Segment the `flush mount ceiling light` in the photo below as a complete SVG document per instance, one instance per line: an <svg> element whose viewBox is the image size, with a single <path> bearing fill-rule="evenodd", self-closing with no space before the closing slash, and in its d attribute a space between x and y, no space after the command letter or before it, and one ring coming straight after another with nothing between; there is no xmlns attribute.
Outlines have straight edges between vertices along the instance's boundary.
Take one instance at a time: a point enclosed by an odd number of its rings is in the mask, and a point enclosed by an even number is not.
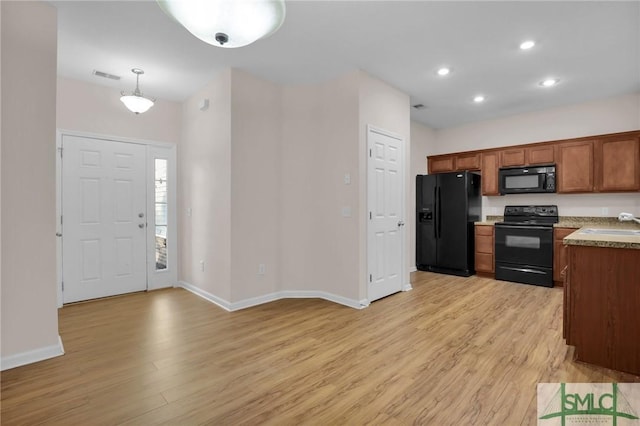
<svg viewBox="0 0 640 426"><path fill-rule="evenodd" d="M128 92L122 91L121 93L122 95L120 99L125 105L128 109L136 114L144 113L148 110L154 105L155 99L148 98L143 96L139 89L139 76L145 72L140 69L135 68L131 70L136 76L136 89L132 92Z"/></svg>
<svg viewBox="0 0 640 426"><path fill-rule="evenodd" d="M485 101L485 96L481 95L476 95L473 99L474 102L477 103L481 103Z"/></svg>
<svg viewBox="0 0 640 426"><path fill-rule="evenodd" d="M549 78L540 82L539 85L543 87L552 87L558 84L560 80L558 79L553 78Z"/></svg>
<svg viewBox="0 0 640 426"><path fill-rule="evenodd" d="M283 23L285 16L285 0L156 0L160 7L195 36L205 42L219 47L234 48L248 45L275 32Z"/></svg>
<svg viewBox="0 0 640 426"><path fill-rule="evenodd" d="M451 69L447 67L443 67L437 70L437 74L440 76L445 76L451 73Z"/></svg>
<svg viewBox="0 0 640 426"><path fill-rule="evenodd" d="M532 40L528 40L523 42L519 46L521 50L528 50L534 47L536 43Z"/></svg>

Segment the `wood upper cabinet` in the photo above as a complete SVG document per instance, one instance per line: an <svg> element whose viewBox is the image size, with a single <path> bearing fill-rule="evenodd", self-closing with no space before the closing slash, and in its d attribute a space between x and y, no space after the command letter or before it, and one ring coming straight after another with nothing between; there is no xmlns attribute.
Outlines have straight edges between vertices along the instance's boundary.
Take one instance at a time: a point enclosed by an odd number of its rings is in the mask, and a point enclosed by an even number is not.
<svg viewBox="0 0 640 426"><path fill-rule="evenodd" d="M455 164L458 171L467 170L480 170L481 162L481 154L478 152L472 152L470 153L460 154L456 156Z"/></svg>
<svg viewBox="0 0 640 426"><path fill-rule="evenodd" d="M521 166L525 165L525 148L512 148L500 151L500 165L503 167Z"/></svg>
<svg viewBox="0 0 640 426"><path fill-rule="evenodd" d="M480 170L481 156L481 152L467 152L469 153L453 154L447 154L428 157L428 170L429 174L440 173L469 170Z"/></svg>
<svg viewBox="0 0 640 426"><path fill-rule="evenodd" d="M535 147L530 147L526 148L525 155L527 165L534 165L551 164L555 163L555 146L553 144Z"/></svg>
<svg viewBox="0 0 640 426"><path fill-rule="evenodd" d="M456 164L454 155L444 155L442 156L436 156L428 158L428 173L430 174L447 172L456 171Z"/></svg>
<svg viewBox="0 0 640 426"><path fill-rule="evenodd" d="M481 175L482 195L499 195L498 177L499 157L499 152L486 152L482 154Z"/></svg>
<svg viewBox="0 0 640 426"><path fill-rule="evenodd" d="M532 165L553 164L555 160L554 144L546 144L548 145L526 147L520 148L516 147L512 148L504 149L500 151L501 167L511 167Z"/></svg>
<svg viewBox="0 0 640 426"><path fill-rule="evenodd" d="M567 248L563 243L563 239L570 234L576 231L576 228L554 228L554 242L553 265L553 279L556 285L562 285L563 279L561 273L567 265Z"/></svg>
<svg viewBox="0 0 640 426"><path fill-rule="evenodd" d="M557 167L556 174L558 193L592 192L594 189L594 141L582 141L584 142L562 143L557 145Z"/></svg>
<svg viewBox="0 0 640 426"><path fill-rule="evenodd" d="M490 225L475 225L475 268L476 272L490 274L494 274L494 226Z"/></svg>
<svg viewBox="0 0 640 426"><path fill-rule="evenodd" d="M640 190L640 137L625 138L619 138L603 139L595 142L595 170L596 178L595 182L597 191L605 192L626 191L636 191Z"/></svg>

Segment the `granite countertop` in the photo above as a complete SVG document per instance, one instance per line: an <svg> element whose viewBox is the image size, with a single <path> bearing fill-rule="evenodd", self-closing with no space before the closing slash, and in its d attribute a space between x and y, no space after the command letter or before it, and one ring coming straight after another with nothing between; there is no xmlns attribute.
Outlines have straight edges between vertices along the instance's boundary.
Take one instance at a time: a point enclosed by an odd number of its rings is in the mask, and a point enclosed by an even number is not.
<svg viewBox="0 0 640 426"><path fill-rule="evenodd" d="M607 223L599 222L601 223L590 224L582 227L563 239L564 245L575 245L601 247L615 248L640 249L640 235L633 236L625 235L587 234L581 233L581 230L588 228L609 229L623 229L640 230L640 225L635 223L625 222L619 222Z"/></svg>
<svg viewBox="0 0 640 426"><path fill-rule="evenodd" d="M640 230L640 224L633 222L622 222L618 221L617 217L580 217L560 216L559 221L554 227L573 228L577 230L563 239L564 245L576 245L602 247L640 249L640 236L581 234L580 231L584 228L613 229L629 229ZM487 216L486 220L475 222L475 225L486 225L490 226L503 220L503 216Z"/></svg>

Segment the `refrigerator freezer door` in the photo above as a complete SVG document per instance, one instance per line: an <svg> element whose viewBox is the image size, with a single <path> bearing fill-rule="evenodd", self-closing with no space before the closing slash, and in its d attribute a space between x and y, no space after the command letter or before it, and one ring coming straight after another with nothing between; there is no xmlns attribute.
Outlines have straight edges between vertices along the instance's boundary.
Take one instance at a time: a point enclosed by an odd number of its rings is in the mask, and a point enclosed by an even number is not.
<svg viewBox="0 0 640 426"><path fill-rule="evenodd" d="M437 202L439 238L437 244L437 266L444 268L462 270L468 269L468 226L467 173L446 173L438 175L439 196Z"/></svg>
<svg viewBox="0 0 640 426"><path fill-rule="evenodd" d="M416 267L421 270L427 270L428 265L436 265L437 260L436 253L436 237L435 233L436 217L435 207L436 183L436 175L418 175L416 178Z"/></svg>

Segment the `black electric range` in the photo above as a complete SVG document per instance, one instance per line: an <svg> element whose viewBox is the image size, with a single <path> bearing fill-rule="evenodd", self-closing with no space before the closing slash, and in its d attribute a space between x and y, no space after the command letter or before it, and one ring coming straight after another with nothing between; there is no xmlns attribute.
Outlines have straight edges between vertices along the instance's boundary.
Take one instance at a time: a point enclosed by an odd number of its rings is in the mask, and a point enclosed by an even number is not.
<svg viewBox="0 0 640 426"><path fill-rule="evenodd" d="M495 224L495 275L496 279L521 283L553 287L553 225L559 221L557 205L546 205L544 206L506 206L504 212L504 221Z"/></svg>

